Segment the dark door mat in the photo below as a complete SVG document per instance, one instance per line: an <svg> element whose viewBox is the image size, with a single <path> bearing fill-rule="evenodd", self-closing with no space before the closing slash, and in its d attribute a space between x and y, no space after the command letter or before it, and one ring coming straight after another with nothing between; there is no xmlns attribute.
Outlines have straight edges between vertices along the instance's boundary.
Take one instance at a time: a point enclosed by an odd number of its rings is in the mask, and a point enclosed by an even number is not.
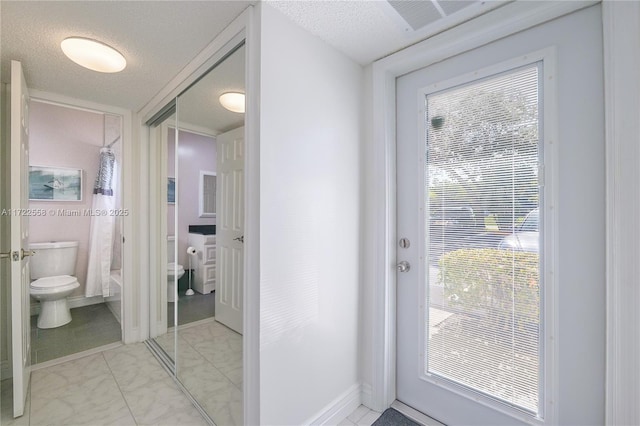
<svg viewBox="0 0 640 426"><path fill-rule="evenodd" d="M382 413L382 414L371 426L420 426L419 424L408 418L393 408L389 408Z"/></svg>

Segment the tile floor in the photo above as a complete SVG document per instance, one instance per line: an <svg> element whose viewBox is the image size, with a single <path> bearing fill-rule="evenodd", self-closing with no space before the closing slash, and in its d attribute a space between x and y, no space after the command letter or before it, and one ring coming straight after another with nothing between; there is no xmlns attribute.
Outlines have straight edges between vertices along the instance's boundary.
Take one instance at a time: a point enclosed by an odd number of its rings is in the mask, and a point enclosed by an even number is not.
<svg viewBox="0 0 640 426"><path fill-rule="evenodd" d="M208 318L214 317L215 313L215 293L203 294L196 292L191 296L185 296L186 290L179 290L178 295L178 325L183 325ZM175 302L168 302L167 319L168 328L174 326L174 314Z"/></svg>
<svg viewBox="0 0 640 426"><path fill-rule="evenodd" d="M176 339L175 334L171 332L159 337L156 341L172 359L177 360L177 377L183 385L200 404L214 421L220 425L242 425L242 336L217 322L212 321L202 324L178 329L177 346L177 355L174 346Z"/></svg>
<svg viewBox="0 0 640 426"><path fill-rule="evenodd" d="M338 426L370 426L380 417L382 413L375 411L371 410L363 405L361 405L345 419L342 422L338 423Z"/></svg>
<svg viewBox="0 0 640 426"><path fill-rule="evenodd" d="M143 343L119 346L120 347L67 362L33 371L25 415L17 419L12 419L11 380L2 381L2 412L0 422L3 426L76 425L168 425L206 425L204 420L153 356ZM180 381L201 404L218 425L242 425L242 340L240 335L213 321L178 330L177 370ZM338 424L342 426L369 426L382 414L361 406ZM169 354L174 357L173 344L174 334L170 333L156 340L166 347Z"/></svg>
<svg viewBox="0 0 640 426"><path fill-rule="evenodd" d="M25 414L16 420L11 417L11 380L2 381L2 416L0 422L3 426L24 425L123 425L206 425L205 421L156 360L143 343L124 346L53 366L33 371L30 392Z"/></svg>
<svg viewBox="0 0 640 426"><path fill-rule="evenodd" d="M103 303L71 309L72 321L66 325L51 329L38 329L36 325L38 316L31 316L31 349L32 363L36 364L94 348L121 341L121 326L106 305Z"/></svg>

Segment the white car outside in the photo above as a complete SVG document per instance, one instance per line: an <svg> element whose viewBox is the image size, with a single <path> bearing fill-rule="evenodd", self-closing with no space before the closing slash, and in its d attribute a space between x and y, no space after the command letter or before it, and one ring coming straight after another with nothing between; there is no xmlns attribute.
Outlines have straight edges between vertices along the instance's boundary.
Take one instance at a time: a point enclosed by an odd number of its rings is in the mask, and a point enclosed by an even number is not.
<svg viewBox="0 0 640 426"><path fill-rule="evenodd" d="M527 214L522 224L518 228L516 232L502 239L498 246L499 249L532 252L539 253L539 209L536 208Z"/></svg>

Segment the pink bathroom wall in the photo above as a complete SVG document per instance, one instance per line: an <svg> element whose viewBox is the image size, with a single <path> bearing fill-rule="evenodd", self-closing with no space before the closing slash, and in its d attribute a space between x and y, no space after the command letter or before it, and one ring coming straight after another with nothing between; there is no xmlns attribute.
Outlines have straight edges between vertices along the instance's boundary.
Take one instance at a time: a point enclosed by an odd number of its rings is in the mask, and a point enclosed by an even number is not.
<svg viewBox="0 0 640 426"><path fill-rule="evenodd" d="M31 217L29 222L30 242L57 241L79 241L79 247L76 273L80 286L71 296L84 295L87 270L90 224L91 216L66 216L57 212L61 209L73 212L91 208L93 184L97 173L100 149L103 143L103 115L95 113L38 102L31 102L29 125L30 131L30 165L60 167L82 169L82 202L31 201L29 205L31 209L45 209L47 215Z"/></svg>
<svg viewBox="0 0 640 426"><path fill-rule="evenodd" d="M215 225L215 218L199 218L199 187L200 171L208 171L215 172L217 159L215 139L213 138L184 131L179 131L178 174L176 180L178 191L178 198L177 203L179 212L178 225L178 261L185 269L189 267L186 252L188 245L188 225ZM175 132L171 128L168 139L168 175L176 177L174 166L175 150ZM167 215L167 221L168 235L175 235L175 205L168 204Z"/></svg>

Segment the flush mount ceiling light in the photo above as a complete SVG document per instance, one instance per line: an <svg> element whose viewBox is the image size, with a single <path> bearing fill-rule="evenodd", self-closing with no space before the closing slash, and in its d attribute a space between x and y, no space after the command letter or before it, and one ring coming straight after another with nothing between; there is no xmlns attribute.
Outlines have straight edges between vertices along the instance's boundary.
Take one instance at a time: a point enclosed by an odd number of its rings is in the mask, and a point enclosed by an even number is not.
<svg viewBox="0 0 640 426"><path fill-rule="evenodd" d="M66 56L74 62L84 67L94 71L106 73L113 73L121 71L126 67L126 61L123 55L111 47L98 41L86 38L78 37L69 37L61 42L61 47Z"/></svg>
<svg viewBox="0 0 640 426"><path fill-rule="evenodd" d="M238 113L245 113L245 94L237 92L228 92L223 94L218 98L223 107L230 111Z"/></svg>

